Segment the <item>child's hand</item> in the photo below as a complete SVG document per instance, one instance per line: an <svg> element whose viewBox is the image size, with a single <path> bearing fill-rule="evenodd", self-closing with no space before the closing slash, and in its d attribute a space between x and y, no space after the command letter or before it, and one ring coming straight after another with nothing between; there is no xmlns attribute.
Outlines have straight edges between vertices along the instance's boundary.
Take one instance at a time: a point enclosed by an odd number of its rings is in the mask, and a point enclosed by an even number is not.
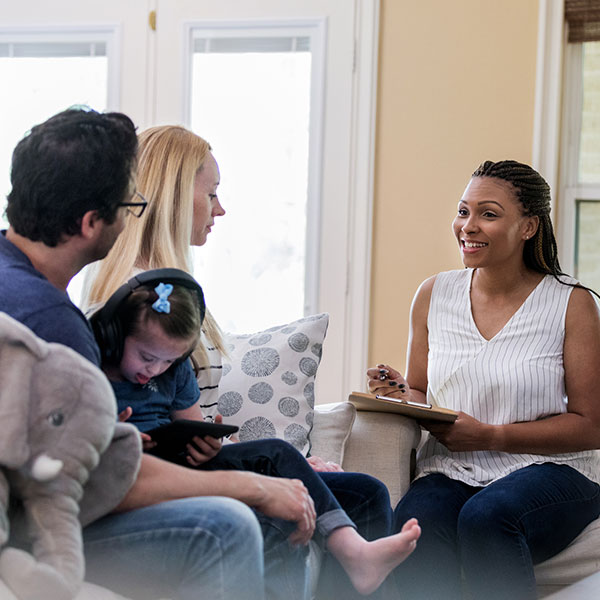
<svg viewBox="0 0 600 600"><path fill-rule="evenodd" d="M156 442L152 440L151 436L150 435L146 433L140 432L140 436L142 440L143 450L146 451L156 446Z"/></svg>
<svg viewBox="0 0 600 600"><path fill-rule="evenodd" d="M131 407L129 405L128 407L118 414L118 421L120 422L124 422L128 420L131 416L133 411Z"/></svg>
<svg viewBox="0 0 600 600"><path fill-rule="evenodd" d="M203 437L195 436L190 444L187 444L187 449L188 453L187 460L190 465L194 466L198 466L215 457L221 449L222 444L220 439L209 436Z"/></svg>
<svg viewBox="0 0 600 600"><path fill-rule="evenodd" d="M239 443L239 439L236 435L235 433L228 436L227 435L227 440L230 442L235 443ZM216 414L214 418L214 422L219 424L223 422L223 418L221 414Z"/></svg>

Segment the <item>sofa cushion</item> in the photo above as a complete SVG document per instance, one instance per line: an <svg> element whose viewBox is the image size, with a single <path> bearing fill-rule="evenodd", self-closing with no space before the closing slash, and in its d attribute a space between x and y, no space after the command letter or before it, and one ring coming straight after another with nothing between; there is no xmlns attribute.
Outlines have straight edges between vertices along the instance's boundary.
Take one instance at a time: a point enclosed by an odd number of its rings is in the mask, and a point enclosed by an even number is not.
<svg viewBox="0 0 600 600"><path fill-rule="evenodd" d="M553 557L535 566L536 581L539 586L546 586L563 585L574 582L600 570L600 519L596 519L586 527L576 539L562 551Z"/></svg>
<svg viewBox="0 0 600 600"><path fill-rule="evenodd" d="M252 334L226 334L229 356L223 359L223 372L218 391L218 411L223 417L223 422L239 425L239 441L245 441L275 437L285 439L306 455L309 449L308 437L313 425L314 393L314 384L329 320L328 314L324 313L307 317Z"/></svg>
<svg viewBox="0 0 600 600"><path fill-rule="evenodd" d="M310 434L310 455L320 457L326 461L332 461L340 465L343 461L346 443L351 432L356 416L356 408L348 402L315 406L314 424Z"/></svg>

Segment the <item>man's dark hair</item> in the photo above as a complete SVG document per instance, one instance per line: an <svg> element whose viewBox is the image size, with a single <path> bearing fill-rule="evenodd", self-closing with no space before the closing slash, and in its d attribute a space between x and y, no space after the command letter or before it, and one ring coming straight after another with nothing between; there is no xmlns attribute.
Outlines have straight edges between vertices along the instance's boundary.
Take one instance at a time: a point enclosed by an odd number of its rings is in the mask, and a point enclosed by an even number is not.
<svg viewBox="0 0 600 600"><path fill-rule="evenodd" d="M125 115L117 112L102 114L89 109L72 108L59 113L33 128L18 144L13 152L11 175L12 190L8 196L6 213L8 221L16 233L33 241L40 241L53 248L65 237L79 233L83 214L95 209L100 217L109 224L115 221L119 203L124 201L130 188L132 173L136 163L137 139L134 123Z"/></svg>

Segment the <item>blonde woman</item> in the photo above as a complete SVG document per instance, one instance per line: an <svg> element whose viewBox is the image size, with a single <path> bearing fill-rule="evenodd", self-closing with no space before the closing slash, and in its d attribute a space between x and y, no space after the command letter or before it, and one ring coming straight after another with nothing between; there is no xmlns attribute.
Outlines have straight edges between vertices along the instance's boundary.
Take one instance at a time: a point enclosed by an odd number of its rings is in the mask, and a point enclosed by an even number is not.
<svg viewBox="0 0 600 600"><path fill-rule="evenodd" d="M216 193L219 182L218 166L206 141L180 126L152 127L140 134L137 179L138 190L150 201L145 212L140 219L132 219L109 254L96 268L86 301L87 305L103 304L135 271L169 267L174 267L192 273L191 247L204 245L215 217L225 215ZM208 310L203 325L203 343L219 353L226 353L221 330ZM202 345L195 356L204 367L206 359Z"/></svg>
<svg viewBox="0 0 600 600"><path fill-rule="evenodd" d="M138 189L148 201L148 206L141 218L128 221L124 231L108 256L97 266L94 280L89 293L89 304L104 303L119 286L136 270L176 267L192 273L191 246L204 246L217 217L225 215L217 195L220 173L209 144L197 135L179 126L159 126L140 133L137 181ZM389 495L383 483L365 474L342 472L336 464L333 471L320 471L319 475L332 492L363 538L370 541L388 536L391 526L391 511ZM198 380L202 394L200 402L206 415L211 404L216 405L221 359L226 349L218 326L208 311L201 338L204 348L195 357L200 365ZM324 597L358 598L359 594L337 560L327 558L323 569L322 592ZM409 521L407 527L413 548L419 533L417 523ZM332 468L316 457L310 462L315 470ZM369 592L376 586L361 587L362 593Z"/></svg>

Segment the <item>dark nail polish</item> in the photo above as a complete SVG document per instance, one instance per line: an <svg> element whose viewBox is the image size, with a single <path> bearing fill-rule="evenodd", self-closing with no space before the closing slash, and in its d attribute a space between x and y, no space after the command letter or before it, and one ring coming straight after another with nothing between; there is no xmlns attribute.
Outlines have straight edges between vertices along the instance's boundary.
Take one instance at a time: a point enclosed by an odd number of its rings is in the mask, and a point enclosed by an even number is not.
<svg viewBox="0 0 600 600"><path fill-rule="evenodd" d="M391 386L396 386L398 385L396 381L390 381L389 384Z"/></svg>

